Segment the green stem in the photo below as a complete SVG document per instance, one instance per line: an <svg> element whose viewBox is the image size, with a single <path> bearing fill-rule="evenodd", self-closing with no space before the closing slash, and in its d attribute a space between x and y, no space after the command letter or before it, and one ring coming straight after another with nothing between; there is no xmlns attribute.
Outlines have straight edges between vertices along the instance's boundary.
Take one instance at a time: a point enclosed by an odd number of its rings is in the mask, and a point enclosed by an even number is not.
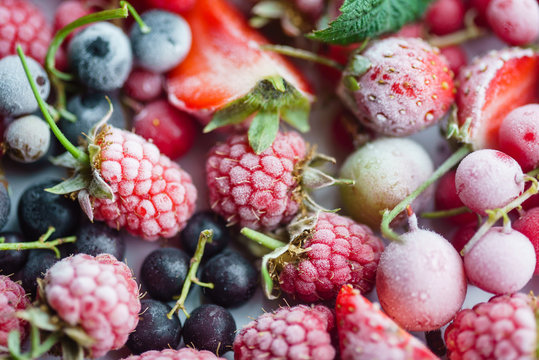
<svg viewBox="0 0 539 360"><path fill-rule="evenodd" d="M299 49L284 45L276 45L266 44L264 45L260 45L260 49L267 51L272 51L284 55L318 63L334 68L340 71L344 71L344 66L341 64L329 58L321 56L315 53L301 49Z"/></svg>
<svg viewBox="0 0 539 360"><path fill-rule="evenodd" d="M76 241L76 236L65 237L54 239L56 240L46 241L55 230L54 227L49 227L48 231L43 235L36 241L32 242L12 243L5 243L5 238L0 238L0 251L10 250L21 251L19 250L40 249L48 249L54 251L57 258L60 258L60 253L57 247L60 245L67 243L72 243Z"/></svg>
<svg viewBox="0 0 539 360"><path fill-rule="evenodd" d="M59 141L73 157L77 160L82 163L89 163L89 158L87 154L83 151L79 149L70 142L63 134L58 127L48 111L48 106L43 100L40 95L34 80L29 70L24 53L20 45L17 45L17 52L21 60L24 69L31 87L34 95L43 114L52 131Z"/></svg>
<svg viewBox="0 0 539 360"><path fill-rule="evenodd" d="M190 262L191 264L186 278L182 288L181 294L176 303L172 309L167 315L170 320L174 314L180 309L184 312L187 317L189 317L189 314L186 310L184 304L190 289L192 282L196 283L198 280L196 276L197 271L201 261L204 251L205 246L207 242L211 242L213 237L213 230L204 230L200 234L196 250L194 255ZM203 283L205 287L209 284Z"/></svg>
<svg viewBox="0 0 539 360"><path fill-rule="evenodd" d="M129 2L121 0L119 4L124 8L127 6L127 8L139 26L142 33L145 34L149 33L152 29L146 24L144 22L141 18L136 10Z"/></svg>
<svg viewBox="0 0 539 360"><path fill-rule="evenodd" d="M468 11L466 15L465 20L466 27L463 29L447 35L441 36L433 36L427 39L430 44L437 47L442 48L453 45L458 45L467 41L486 35L486 30L475 25L475 21L476 13L473 11Z"/></svg>
<svg viewBox="0 0 539 360"><path fill-rule="evenodd" d="M472 151L468 145L464 145L449 157L433 174L414 191L398 204L390 211L386 209L384 212L381 224L381 234L387 239L395 241L400 241L398 234L391 229L390 224L392 220L393 220L425 190L447 172L463 158Z"/></svg>
<svg viewBox="0 0 539 360"><path fill-rule="evenodd" d="M430 212L425 212L420 214L421 219L422 218L429 219L436 219L441 218L450 217L461 214L471 212L466 206L462 206L462 207L455 208L447 210L443 210Z"/></svg>
<svg viewBox="0 0 539 360"><path fill-rule="evenodd" d="M537 168L527 173L528 176L536 178L539 177L539 168Z"/></svg>
<svg viewBox="0 0 539 360"><path fill-rule="evenodd" d="M271 250L274 250L287 245L282 242L264 234L245 227L241 229L240 233L246 237Z"/></svg>
<svg viewBox="0 0 539 360"><path fill-rule="evenodd" d="M524 201L539 192L539 181L533 177L529 177L528 180L532 182L531 186L521 195L502 208L490 210L486 210L488 217L487 221L484 222L474 235L468 242L460 252L463 256L473 248L474 246L496 222L501 218L508 219L507 214L514 209L519 208Z"/></svg>

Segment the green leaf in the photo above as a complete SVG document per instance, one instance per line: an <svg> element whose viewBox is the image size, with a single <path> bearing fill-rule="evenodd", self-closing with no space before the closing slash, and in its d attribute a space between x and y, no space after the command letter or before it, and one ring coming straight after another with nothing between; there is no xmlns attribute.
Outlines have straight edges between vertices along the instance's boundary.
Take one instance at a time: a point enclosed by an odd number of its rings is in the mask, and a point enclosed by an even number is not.
<svg viewBox="0 0 539 360"><path fill-rule="evenodd" d="M309 122L310 104L307 98L303 97L296 103L290 106L284 107L281 111L281 115L282 119L295 128L302 132L306 132L310 130Z"/></svg>
<svg viewBox="0 0 539 360"><path fill-rule="evenodd" d="M350 59L348 63L344 72L347 75L357 76L357 77L361 76L370 69L372 65L369 59L366 57L356 53Z"/></svg>
<svg viewBox="0 0 539 360"><path fill-rule="evenodd" d="M63 195L64 194L69 194L80 190L86 188L90 185L90 179L85 176L80 174L76 174L75 176L68 179L50 188L45 189L45 191L55 194Z"/></svg>
<svg viewBox="0 0 539 360"><path fill-rule="evenodd" d="M222 109L221 109L215 113L210 123L204 128L203 132L206 133L210 132L218 128L229 125L233 125L241 123L243 121L257 110L257 104L247 101L244 97L231 103Z"/></svg>
<svg viewBox="0 0 539 360"><path fill-rule="evenodd" d="M262 110L257 113L252 122L248 132L248 138L250 145L256 154L260 154L272 144L278 132L279 126L279 114L277 110L268 110L266 111Z"/></svg>
<svg viewBox="0 0 539 360"><path fill-rule="evenodd" d="M20 349L20 335L19 331L15 330L13 330L9 332L7 342L8 348L12 355L19 355L21 354Z"/></svg>
<svg viewBox="0 0 539 360"><path fill-rule="evenodd" d="M398 31L404 24L414 21L420 17L426 9L428 5L432 0L346 0L340 9L341 14L336 20L330 23L329 27L322 30L316 31L308 36L311 38L325 42L344 45L362 41L368 38L376 37L385 33Z"/></svg>

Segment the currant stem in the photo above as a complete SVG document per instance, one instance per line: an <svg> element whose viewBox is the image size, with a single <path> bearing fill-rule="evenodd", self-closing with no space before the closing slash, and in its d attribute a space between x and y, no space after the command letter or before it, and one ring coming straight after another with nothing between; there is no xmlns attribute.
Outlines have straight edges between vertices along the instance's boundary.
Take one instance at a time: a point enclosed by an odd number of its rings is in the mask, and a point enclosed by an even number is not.
<svg viewBox="0 0 539 360"><path fill-rule="evenodd" d="M464 145L449 157L433 174L414 191L398 204L390 211L386 209L384 212L381 224L381 234L387 239L394 241L400 241L399 235L391 229L390 224L392 220L393 220L425 190L447 172L463 158L472 151L469 145Z"/></svg>
<svg viewBox="0 0 539 360"><path fill-rule="evenodd" d="M260 49L267 51L270 51L289 56L318 63L334 68L340 71L343 71L345 67L341 64L329 58L321 56L315 53L301 49L299 49L284 45L276 45L266 44L264 45L260 45Z"/></svg>
<svg viewBox="0 0 539 360"><path fill-rule="evenodd" d="M430 44L437 47L442 48L447 47L453 45L458 45L465 42L485 35L487 31L475 25L475 19L476 13L473 11L469 11L466 15L465 19L466 27L463 29L447 35L441 36L433 36L427 39Z"/></svg>
<svg viewBox="0 0 539 360"><path fill-rule="evenodd" d="M449 217L465 213L467 213L471 212L466 206L462 206L462 207L455 208L447 210L434 211L430 212L424 212L420 214L421 219L422 218L429 219L435 219Z"/></svg>
<svg viewBox="0 0 539 360"><path fill-rule="evenodd" d="M206 243L209 242L211 243L213 236L213 230L203 230L200 235L195 253L190 262L191 264L187 276L183 285L181 293L179 298L176 303L172 309L167 315L167 319L172 319L172 316L180 309L184 312L187 318L189 318L189 314L186 310L184 304L190 289L192 283L198 284L202 286L210 287L209 283L205 283L199 282L196 276L197 271L201 261ZM213 288L213 284L211 284L211 288Z"/></svg>
<svg viewBox="0 0 539 360"><path fill-rule="evenodd" d="M249 239L254 241L263 246L271 250L274 250L282 247L286 245L286 244L282 242L264 234L245 227L241 229L240 233Z"/></svg>
<svg viewBox="0 0 539 360"><path fill-rule="evenodd" d="M76 241L76 236L65 237L54 239L56 240L47 241L48 239L55 230L55 227L49 227L46 233L41 236L38 240L33 242L11 243L5 243L5 238L3 237L0 238L0 251L9 250L17 250L15 251L34 249L48 249L54 251L57 258L60 258L60 253L57 247L58 246L65 243L72 243Z"/></svg>
<svg viewBox="0 0 539 360"><path fill-rule="evenodd" d="M129 2L121 0L119 4L124 8L127 6L128 11L130 12L134 19L137 23L142 33L145 34L149 33L152 29L146 24L144 22L141 18L136 10Z"/></svg>
<svg viewBox="0 0 539 360"><path fill-rule="evenodd" d="M21 60L24 70L26 74L34 95L38 103L39 107L52 131L59 141L72 156L81 163L89 163L89 158L87 154L72 144L62 133L51 116L48 110L48 105L43 100L40 95L34 80L28 67L24 53L20 45L17 45L17 52Z"/></svg>

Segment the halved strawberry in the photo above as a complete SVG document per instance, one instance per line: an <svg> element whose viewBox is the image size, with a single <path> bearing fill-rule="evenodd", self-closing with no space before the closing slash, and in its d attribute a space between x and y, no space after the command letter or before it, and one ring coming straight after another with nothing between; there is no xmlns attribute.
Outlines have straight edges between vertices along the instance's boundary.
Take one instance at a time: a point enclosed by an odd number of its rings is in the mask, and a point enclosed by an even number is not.
<svg viewBox="0 0 539 360"><path fill-rule="evenodd" d="M498 145L498 133L501 123L507 114L514 109L523 105L539 101L539 53L535 52L530 49L511 48L492 52L482 57L475 59L472 64L461 70L458 79L460 83L456 99L458 110L458 121L460 126L470 124L464 137L465 141L471 143L474 149L492 148L496 149Z"/></svg>
<svg viewBox="0 0 539 360"><path fill-rule="evenodd" d="M271 144L277 132L280 117L301 131L308 131L308 115L312 98L312 91L302 75L286 60L278 54L261 50L258 46L269 43L264 37L248 26L241 14L224 0L198 0L193 9L185 14L193 35L192 47L188 56L180 65L169 73L166 86L170 102L180 109L194 114L206 124L212 115L213 119L204 130L209 131L222 126L242 123L249 116L256 113L249 132L249 140L255 151L261 152Z"/></svg>
<svg viewBox="0 0 539 360"><path fill-rule="evenodd" d="M369 360L373 359L386 360L429 360L439 359L423 343L401 328L386 315L379 310L378 304L374 304L361 295L359 291L349 285L345 285L341 289L336 301L336 314L341 356L342 360Z"/></svg>

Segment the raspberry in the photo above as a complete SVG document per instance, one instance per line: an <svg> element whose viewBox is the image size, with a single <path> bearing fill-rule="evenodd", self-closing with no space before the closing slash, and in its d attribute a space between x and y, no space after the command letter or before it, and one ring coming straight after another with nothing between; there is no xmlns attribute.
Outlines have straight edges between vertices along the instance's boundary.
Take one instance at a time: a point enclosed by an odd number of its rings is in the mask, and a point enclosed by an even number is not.
<svg viewBox="0 0 539 360"><path fill-rule="evenodd" d="M331 344L329 331L333 326L334 319L330 310L320 305L309 307L302 304L291 308L281 308L272 313L265 313L245 326L237 335L234 342L234 360L269 359L287 359L292 360L307 359L327 360L335 358L335 350Z"/></svg>
<svg viewBox="0 0 539 360"><path fill-rule="evenodd" d="M450 360L465 359L530 359L535 358L534 354L536 343L536 325L534 311L536 307L535 300L521 293L516 293L511 295L496 296L485 302L477 304L471 309L461 310L456 316L454 321L447 328L444 335Z"/></svg>
<svg viewBox="0 0 539 360"><path fill-rule="evenodd" d="M12 281L9 277L0 274L0 346L6 347L9 332L15 330L20 332L22 340L26 334L26 322L15 316L15 312L24 310L28 307L30 303L21 285Z"/></svg>
<svg viewBox="0 0 539 360"><path fill-rule="evenodd" d="M45 277L45 285L44 289L47 302L56 312L61 319L71 326L79 325L94 341L89 350L91 357L95 358L105 355L108 351L121 348L126 342L130 333L136 328L141 307L138 290L138 286L134 279L131 271L127 265L108 254L102 254L95 257L83 253L61 260L50 268Z"/></svg>
<svg viewBox="0 0 539 360"><path fill-rule="evenodd" d="M38 8L26 0L1 0L0 5L0 58L10 55L16 55L16 44L20 44L25 53L43 65L47 49L52 37L52 31L44 16Z"/></svg>
<svg viewBox="0 0 539 360"><path fill-rule="evenodd" d="M229 223L251 228L271 230L282 224L291 220L301 206L294 198L293 193L298 184L293 173L296 166L306 155L306 144L299 134L293 132L283 133L279 132L271 146L259 155L255 154L249 145L247 135L238 135L229 137L226 143L216 145L211 149L206 162L206 178L209 191L209 198L212 210L223 216Z"/></svg>
<svg viewBox="0 0 539 360"><path fill-rule="evenodd" d="M333 299L342 286L347 283L358 289L364 294L373 289L379 259L384 246L381 240L375 236L367 226L359 224L348 218L332 213L320 213L313 234L304 244L304 249L311 249L295 263L286 263L279 277L280 287L284 292L295 295L303 301L315 301L319 299Z"/></svg>
<svg viewBox="0 0 539 360"><path fill-rule="evenodd" d="M194 211L197 192L188 174L166 156L161 154L156 146L137 135L127 131L108 126L99 133L94 143L102 149L95 165L115 196L114 200L93 198L93 214L96 220L106 221L108 225L114 228L120 228L124 227L131 233L147 240L153 241L161 237L169 238L177 234L184 226Z"/></svg>
<svg viewBox="0 0 539 360"><path fill-rule="evenodd" d="M200 351L190 348L183 348L179 350L168 349L160 351L149 351L145 352L140 355L136 356L134 355L126 358L123 360L219 360L217 359L224 360L224 358L219 358L214 354L208 351L204 350Z"/></svg>

